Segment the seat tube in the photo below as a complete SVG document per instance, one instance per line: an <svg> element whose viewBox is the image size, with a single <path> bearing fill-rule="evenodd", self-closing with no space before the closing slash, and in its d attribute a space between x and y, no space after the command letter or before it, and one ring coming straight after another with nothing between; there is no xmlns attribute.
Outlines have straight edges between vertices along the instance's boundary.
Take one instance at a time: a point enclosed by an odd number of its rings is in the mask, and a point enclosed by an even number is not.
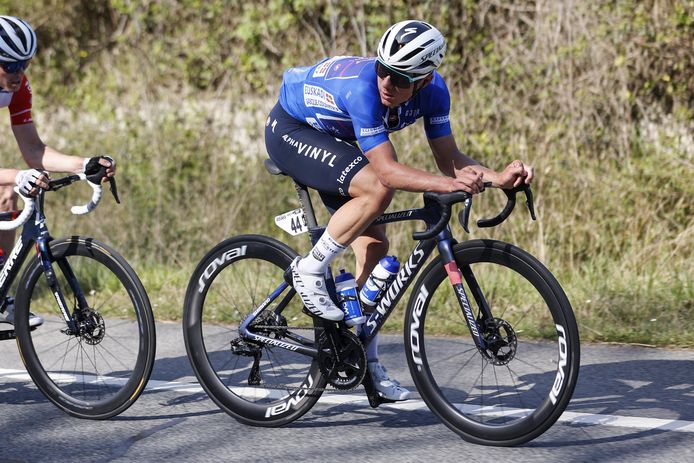
<svg viewBox="0 0 694 463"><path fill-rule="evenodd" d="M452 238L449 225L437 236L438 248L445 269L455 293L458 302L471 334L478 348L482 349L486 349L486 344L481 334L479 325L474 315L470 306L469 299L462 283L462 274L456 262L452 248Z"/></svg>

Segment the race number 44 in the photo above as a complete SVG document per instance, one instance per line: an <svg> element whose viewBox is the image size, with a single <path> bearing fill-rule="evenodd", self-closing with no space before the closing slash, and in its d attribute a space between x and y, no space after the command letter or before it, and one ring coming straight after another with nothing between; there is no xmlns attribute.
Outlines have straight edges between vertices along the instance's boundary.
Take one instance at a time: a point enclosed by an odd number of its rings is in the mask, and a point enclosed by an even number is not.
<svg viewBox="0 0 694 463"><path fill-rule="evenodd" d="M308 228L302 207L285 213L275 217L275 222L278 227L290 234L295 236L304 233L308 231Z"/></svg>

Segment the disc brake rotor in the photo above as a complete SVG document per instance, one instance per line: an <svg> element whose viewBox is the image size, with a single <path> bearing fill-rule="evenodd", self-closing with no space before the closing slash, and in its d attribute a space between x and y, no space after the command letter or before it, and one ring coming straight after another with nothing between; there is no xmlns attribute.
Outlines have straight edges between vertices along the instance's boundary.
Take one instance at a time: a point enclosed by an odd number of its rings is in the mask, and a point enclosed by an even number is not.
<svg viewBox="0 0 694 463"><path fill-rule="evenodd" d="M515 332L510 324L504 320L496 317L492 322L488 324L484 332L484 335L487 346L486 350L482 351L492 364L497 365L506 365L514 358L517 350L517 337Z"/></svg>

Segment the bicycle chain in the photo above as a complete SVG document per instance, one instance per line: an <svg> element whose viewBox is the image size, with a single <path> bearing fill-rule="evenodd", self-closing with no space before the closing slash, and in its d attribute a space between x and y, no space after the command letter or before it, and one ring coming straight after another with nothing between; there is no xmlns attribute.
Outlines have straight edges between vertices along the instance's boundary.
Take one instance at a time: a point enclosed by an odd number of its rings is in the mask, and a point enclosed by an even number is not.
<svg viewBox="0 0 694 463"><path fill-rule="evenodd" d="M325 329L321 327L288 326L266 325L251 325L250 328L258 329L281 330L309 330L322 331ZM311 393L318 392L324 393L327 392L349 392L358 388L362 384L360 383L349 389L339 389L334 387L326 388L318 388L312 389ZM298 390L297 386L293 386L278 384L280 385L260 385L263 389L284 390L288 392L292 392Z"/></svg>

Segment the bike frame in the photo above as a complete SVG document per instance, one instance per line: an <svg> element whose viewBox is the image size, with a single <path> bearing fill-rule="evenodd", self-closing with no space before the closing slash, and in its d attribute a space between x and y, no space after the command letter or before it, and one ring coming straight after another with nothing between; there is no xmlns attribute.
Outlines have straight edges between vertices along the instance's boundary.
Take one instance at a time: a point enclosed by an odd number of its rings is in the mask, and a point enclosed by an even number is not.
<svg viewBox="0 0 694 463"><path fill-rule="evenodd" d="M471 334L479 349L486 349L486 344L480 332L479 324L471 310L468 297L462 283L464 277L486 321L492 319L491 311L469 266L459 269L455 261L452 247L456 242L452 236L450 225L446 226L435 238L420 241L400 269L395 278L363 326L360 336L362 342L366 347L371 342L390 315L403 295L435 248L438 250ZM293 333L287 337L298 343L282 341L249 331L249 327L265 308L280 296L290 285L284 281L240 324L239 331L241 336L254 341L301 353L316 358L319 352L312 346L314 342ZM414 220L422 220L431 228L441 217L431 205L423 208L404 210L384 214L375 219L374 224L383 224ZM311 237L314 244L326 228L315 226L315 217L309 199L305 202L301 190L297 187L303 204ZM274 312L279 316L295 292L292 288L280 302ZM334 284L330 270L325 279L334 296Z"/></svg>
<svg viewBox="0 0 694 463"><path fill-rule="evenodd" d="M59 306L70 333L77 333L77 324L69 310L52 266L55 261L50 251L50 243L53 239L50 235L46 223L46 218L43 211L45 190L40 190L35 204L35 209L31 217L24 225L20 235L5 263L0 273L0 301L4 300L28 255L33 244L36 243L36 250L49 286ZM67 260L61 258L57 262L77 298L78 307L87 307L86 300L77 280ZM0 220L12 219L16 212L0 213Z"/></svg>

